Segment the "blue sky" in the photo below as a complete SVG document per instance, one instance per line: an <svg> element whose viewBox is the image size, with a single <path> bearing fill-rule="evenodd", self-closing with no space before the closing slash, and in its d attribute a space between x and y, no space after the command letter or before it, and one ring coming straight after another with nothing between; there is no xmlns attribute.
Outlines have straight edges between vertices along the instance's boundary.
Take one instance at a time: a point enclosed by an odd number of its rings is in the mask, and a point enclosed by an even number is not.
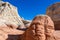
<svg viewBox="0 0 60 40"><path fill-rule="evenodd" d="M6 1L10 3L18 8L18 11L19 15L25 19L31 20L32 19L37 15L41 14L45 14L46 12L47 7L57 2L60 2L60 0L4 0L2 1Z"/></svg>

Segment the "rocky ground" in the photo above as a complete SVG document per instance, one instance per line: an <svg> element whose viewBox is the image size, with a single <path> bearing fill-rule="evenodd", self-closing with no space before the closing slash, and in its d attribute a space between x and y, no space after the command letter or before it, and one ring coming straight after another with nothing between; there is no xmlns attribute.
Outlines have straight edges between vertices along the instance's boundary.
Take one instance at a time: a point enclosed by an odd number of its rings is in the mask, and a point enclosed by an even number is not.
<svg viewBox="0 0 60 40"><path fill-rule="evenodd" d="M57 3L52 5L47 8L46 15L37 15L32 21L28 20L25 20L18 15L17 8L9 3L8 2L4 2L0 1L0 40L60 40L60 3Z"/></svg>

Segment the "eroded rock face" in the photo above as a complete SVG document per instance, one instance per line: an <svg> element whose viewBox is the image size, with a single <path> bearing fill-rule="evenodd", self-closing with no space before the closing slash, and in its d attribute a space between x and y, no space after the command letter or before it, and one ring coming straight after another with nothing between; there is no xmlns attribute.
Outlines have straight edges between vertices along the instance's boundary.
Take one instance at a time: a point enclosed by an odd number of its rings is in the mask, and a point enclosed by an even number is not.
<svg viewBox="0 0 60 40"><path fill-rule="evenodd" d="M45 15L41 15L43 16L36 16L33 20L29 28L30 29L27 29L24 35L24 40L53 40L55 38L51 39L53 36L54 28L54 24L52 20L51 20L49 16Z"/></svg>
<svg viewBox="0 0 60 40"><path fill-rule="evenodd" d="M0 40L18 40L20 38L21 40L20 36L21 37L22 34L23 36L24 31L16 29L18 26L15 24L11 22L6 22L6 20L1 20L0 18Z"/></svg>
<svg viewBox="0 0 60 40"><path fill-rule="evenodd" d="M56 30L60 30L60 3L56 3L52 5L47 8L47 10L46 14L51 17L54 22L55 28Z"/></svg>
<svg viewBox="0 0 60 40"><path fill-rule="evenodd" d="M10 3L6 2L1 2L0 0L0 40L18 40L20 37L24 32L25 31L19 30L16 28L22 29L26 28L25 27L22 21L17 12L17 8L11 5Z"/></svg>
<svg viewBox="0 0 60 40"><path fill-rule="evenodd" d="M9 3L7 2L1 2L0 0L0 19L7 20L8 22L12 22L16 24L18 26L20 26L18 27L22 29L25 28L23 21L22 23L22 19L23 18L19 17L17 10L17 8Z"/></svg>

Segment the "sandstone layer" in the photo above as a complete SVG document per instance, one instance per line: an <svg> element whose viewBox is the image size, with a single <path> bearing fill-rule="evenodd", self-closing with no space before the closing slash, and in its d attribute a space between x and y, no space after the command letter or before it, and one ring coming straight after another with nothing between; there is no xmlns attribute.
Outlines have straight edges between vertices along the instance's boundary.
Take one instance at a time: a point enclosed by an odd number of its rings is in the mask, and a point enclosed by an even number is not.
<svg viewBox="0 0 60 40"><path fill-rule="evenodd" d="M1 23L0 26L0 40L18 40L20 38L21 40L20 36L23 35L24 31L20 30L18 30L15 28L12 27L17 27L13 24L6 24L2 22L3 23L0 22Z"/></svg>
<svg viewBox="0 0 60 40"><path fill-rule="evenodd" d="M54 22L55 28L56 30L60 30L60 3L56 3L52 5L47 8L47 10L46 14L51 17L51 18Z"/></svg>
<svg viewBox="0 0 60 40"><path fill-rule="evenodd" d="M25 28L23 21L22 23L22 19L23 18L19 17L17 10L17 8L9 3L8 2L4 2L0 1L0 40L18 40L20 37L24 32L23 30L19 30L16 28L23 29Z"/></svg>
<svg viewBox="0 0 60 40"><path fill-rule="evenodd" d="M16 24L19 28L25 28L24 25L23 21L22 23L22 18L18 15L17 8L9 3L7 2L1 2L0 0L0 19L7 20L8 22L12 22Z"/></svg>

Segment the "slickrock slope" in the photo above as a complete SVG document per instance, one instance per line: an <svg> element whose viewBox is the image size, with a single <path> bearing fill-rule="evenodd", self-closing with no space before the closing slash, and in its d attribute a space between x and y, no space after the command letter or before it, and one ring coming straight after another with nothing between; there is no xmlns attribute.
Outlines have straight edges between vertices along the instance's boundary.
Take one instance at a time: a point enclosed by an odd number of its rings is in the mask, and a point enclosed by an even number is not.
<svg viewBox="0 0 60 40"><path fill-rule="evenodd" d="M16 25L12 24L8 23L10 24L6 24L2 22L0 22L0 40L18 40L19 39L22 34L23 36L24 31L20 30L18 30L15 28L12 27L18 27Z"/></svg>
<svg viewBox="0 0 60 40"><path fill-rule="evenodd" d="M47 10L46 14L51 17L54 22L55 28L56 30L60 30L60 3L56 3L52 5L47 8Z"/></svg>
<svg viewBox="0 0 60 40"><path fill-rule="evenodd" d="M25 28L24 23L23 23L21 18L19 16L17 10L17 8L13 6L9 3L8 2L4 2L0 1L0 40L19 40L17 39L21 37L20 36L25 32L21 30L19 30L16 28L23 29Z"/></svg>
<svg viewBox="0 0 60 40"><path fill-rule="evenodd" d="M23 18L19 17L17 10L18 9L10 4L11 3L5 2L1 2L0 0L0 19L7 20L8 22L12 22L16 24L17 26L21 26L18 28L25 28L23 22L22 23L22 19Z"/></svg>
<svg viewBox="0 0 60 40"><path fill-rule="evenodd" d="M27 29L24 35L24 39L22 40L55 40L54 37L53 32L54 34L54 24L50 17L46 15L41 15L43 16L36 16L33 20L29 28L30 29Z"/></svg>

